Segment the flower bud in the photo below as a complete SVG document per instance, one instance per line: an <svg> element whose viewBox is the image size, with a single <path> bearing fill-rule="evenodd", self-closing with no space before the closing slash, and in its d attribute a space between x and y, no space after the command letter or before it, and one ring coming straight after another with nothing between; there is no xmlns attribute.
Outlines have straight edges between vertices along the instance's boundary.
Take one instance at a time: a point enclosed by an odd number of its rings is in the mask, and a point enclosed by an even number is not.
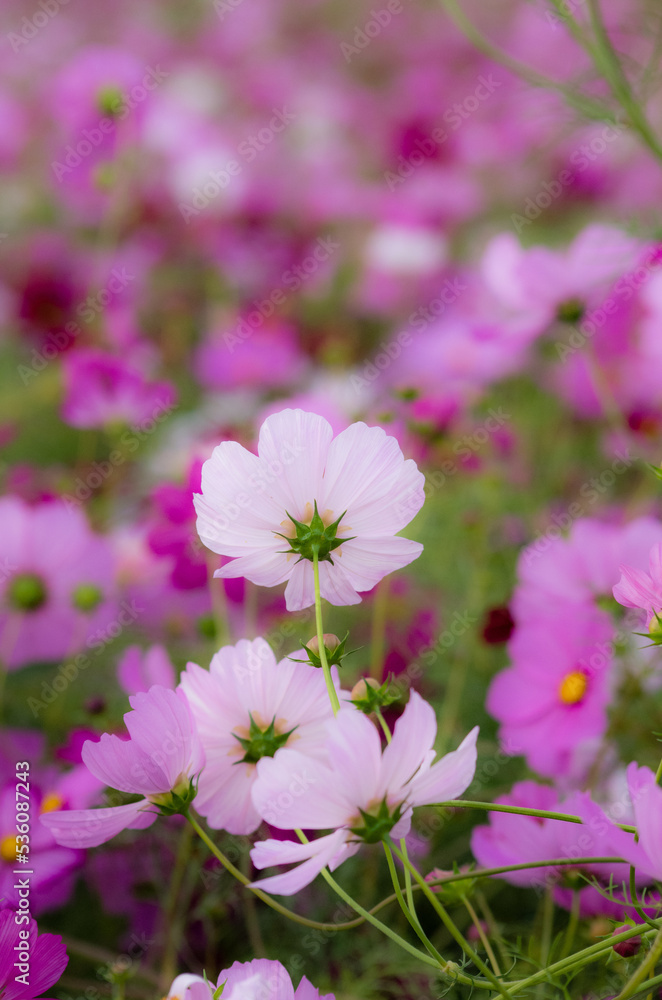
<svg viewBox="0 0 662 1000"><path fill-rule="evenodd" d="M641 946L641 937L638 935L623 941L613 944L613 950L623 958L629 958L637 954ZM622 924L613 931L613 935L617 935L632 928L630 924Z"/></svg>

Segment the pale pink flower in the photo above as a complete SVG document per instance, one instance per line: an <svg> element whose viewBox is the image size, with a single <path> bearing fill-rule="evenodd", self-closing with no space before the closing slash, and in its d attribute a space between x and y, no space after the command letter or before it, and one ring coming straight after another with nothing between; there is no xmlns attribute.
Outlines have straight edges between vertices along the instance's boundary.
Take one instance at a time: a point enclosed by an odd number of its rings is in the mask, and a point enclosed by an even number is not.
<svg viewBox="0 0 662 1000"><path fill-rule="evenodd" d="M200 976L189 974L178 975L173 982L165 1000L211 1000L212 994L219 986L224 985L222 996L224 1000L335 1000L332 994L320 996L319 991L303 976L295 992L290 976L284 966L278 961L263 959L256 959L245 963L236 962L228 969L221 972L216 985L207 982Z"/></svg>
<svg viewBox="0 0 662 1000"><path fill-rule="evenodd" d="M649 556L649 573L630 565L620 565L621 577L618 582L613 588L613 596L618 602L626 607L635 608L640 608L646 611L646 623L649 627L653 621L657 622L656 615L662 617L662 543L657 542L651 549Z"/></svg>
<svg viewBox="0 0 662 1000"><path fill-rule="evenodd" d="M266 821L281 829L333 830L333 832L308 843L274 840L259 841L250 854L255 866L261 869L274 865L302 862L297 868L253 883L267 891L290 896L311 882L326 865L332 870L357 851L362 842L373 843L390 834L395 839L407 836L413 807L454 799L468 787L475 773L477 726L472 730L458 748L433 764L437 725L433 708L412 690L407 708L396 724L392 741L383 751L378 731L366 716L354 710L343 710L328 725L328 762L313 759L295 750L283 749L273 758L259 761L258 778L253 789L253 803Z"/></svg>
<svg viewBox="0 0 662 1000"><path fill-rule="evenodd" d="M133 710L125 715L124 719L130 738L126 740L114 735L104 734L98 743L87 741L82 750L83 761L91 772L107 786L124 792L144 796L139 801L110 808L55 811L42 816L40 821L49 828L58 844L70 847L86 848L101 845L125 829L143 829L151 825L159 814L159 808L173 806L173 795L189 802L193 795L193 781L204 765L204 753L184 694L155 685L147 692L140 692L129 699Z"/></svg>
<svg viewBox="0 0 662 1000"><path fill-rule="evenodd" d="M322 596L335 606L360 603L359 593L372 589L386 574L408 564L422 552L422 545L396 535L422 507L424 478L412 460L405 460L396 440L379 428L356 422L334 438L331 426L322 416L297 410L287 409L266 419L259 433L258 457L235 442L220 443L202 469L202 495L195 498L200 539L214 552L234 558L214 574L225 578L242 576L261 586L273 586L287 581L286 602L289 612L314 604L313 562L311 552L301 559L297 530L291 518L305 525L317 523L334 543L320 551L320 583Z"/></svg>
<svg viewBox="0 0 662 1000"><path fill-rule="evenodd" d="M325 755L326 722L334 716L322 672L309 664L286 658L277 664L274 653L263 638L251 641L243 639L234 646L224 646L213 658L208 671L190 662L181 677L181 687L189 702L206 755L207 765L200 778L195 807L214 829L225 829L233 834L246 835L255 831L262 821L251 799L251 791L256 778L256 765L261 756L273 754L282 747L296 748L306 760ZM334 668L334 679L338 690L337 674Z"/></svg>

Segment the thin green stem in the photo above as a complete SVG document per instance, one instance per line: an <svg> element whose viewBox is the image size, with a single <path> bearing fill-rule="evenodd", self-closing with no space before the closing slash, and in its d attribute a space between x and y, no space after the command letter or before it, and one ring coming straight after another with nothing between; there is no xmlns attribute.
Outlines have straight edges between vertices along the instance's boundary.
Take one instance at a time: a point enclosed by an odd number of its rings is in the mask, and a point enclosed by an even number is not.
<svg viewBox="0 0 662 1000"><path fill-rule="evenodd" d="M634 908L641 920L649 924L652 928L656 929L656 926L652 921L644 912L638 898L635 877L635 867L631 865L629 875L629 884L631 901Z"/></svg>
<svg viewBox="0 0 662 1000"><path fill-rule="evenodd" d="M482 926L481 922L476 912L467 896L463 894L461 897L464 905L474 925L488 957L492 965L495 975L500 977L502 974L494 952Z"/></svg>
<svg viewBox="0 0 662 1000"><path fill-rule="evenodd" d="M559 958L564 958L569 954L577 929L579 919L581 900L580 891L575 889L573 890L570 914L563 941Z"/></svg>
<svg viewBox="0 0 662 1000"><path fill-rule="evenodd" d="M177 941L180 924L177 918L178 910L178 901L184 875L190 855L191 841L193 831L190 825L186 824L181 831L172 875L164 908L165 942L161 975L162 988L168 990L177 972L178 941Z"/></svg>
<svg viewBox="0 0 662 1000"><path fill-rule="evenodd" d="M495 803L465 800L456 799L445 802L435 803L438 808L470 808L490 811L510 813L520 815L526 815L546 819L553 819L580 824L584 823L581 818L575 815L552 811L532 809ZM628 824L614 824L626 832L636 833L636 827Z"/></svg>
<svg viewBox="0 0 662 1000"><path fill-rule="evenodd" d="M636 994L638 988L649 975L649 973L654 972L655 967L662 957L662 928L660 928L649 952L641 964L632 975L621 992L617 995L616 1000L628 1000Z"/></svg>
<svg viewBox="0 0 662 1000"><path fill-rule="evenodd" d="M370 676L381 681L384 661L385 645L385 634L389 596L389 577L385 577L378 586L373 600L371 638L370 671Z"/></svg>
<svg viewBox="0 0 662 1000"><path fill-rule="evenodd" d="M319 650L319 655L329 696L334 714L337 714L340 709L339 699L330 672L323 637L324 633L322 621L321 594L319 576L319 553L314 549L313 554L313 566L315 597L315 609L316 627Z"/></svg>
<svg viewBox="0 0 662 1000"><path fill-rule="evenodd" d="M251 886L248 878L239 871L214 843L190 812L186 812L185 816L198 835L215 857L219 860L223 867L256 896L273 909L289 919L304 926L322 930L330 930L347 929L358 926L362 923L361 919L343 924L334 924L315 921L301 916L291 911L271 898L268 894L258 888Z"/></svg>
<svg viewBox="0 0 662 1000"><path fill-rule="evenodd" d="M404 858L390 839L389 844L391 849L409 869L413 877L420 886L425 895L441 919L445 926L462 950L471 960L491 985L503 997L509 996L503 984L499 981L471 947L459 930L433 891L410 861ZM477 985L479 981L471 980Z"/></svg>
<svg viewBox="0 0 662 1000"><path fill-rule="evenodd" d="M395 892L397 900L405 916L421 941L432 957L436 959L441 969L447 964L441 955L430 941L423 930L417 917L403 897L392 852L386 842L382 842Z"/></svg>

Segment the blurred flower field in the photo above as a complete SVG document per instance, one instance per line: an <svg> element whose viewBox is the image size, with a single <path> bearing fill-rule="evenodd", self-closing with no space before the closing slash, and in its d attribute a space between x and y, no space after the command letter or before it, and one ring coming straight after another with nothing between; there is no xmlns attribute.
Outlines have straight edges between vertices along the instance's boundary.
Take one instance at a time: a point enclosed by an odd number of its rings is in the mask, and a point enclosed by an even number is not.
<svg viewBox="0 0 662 1000"><path fill-rule="evenodd" d="M522 997L538 1000L627 1000L662 996L662 222L662 9L650 0L389 0L355 5L238 0L98 4L95 0L6 0L0 23L0 1000L347 1000Z"/></svg>

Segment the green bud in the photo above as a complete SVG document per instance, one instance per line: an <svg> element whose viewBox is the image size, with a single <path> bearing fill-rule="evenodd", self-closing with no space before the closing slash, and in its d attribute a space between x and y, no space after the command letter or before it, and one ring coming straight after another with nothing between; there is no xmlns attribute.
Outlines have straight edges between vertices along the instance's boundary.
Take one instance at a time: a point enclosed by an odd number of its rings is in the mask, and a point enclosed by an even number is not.
<svg viewBox="0 0 662 1000"><path fill-rule="evenodd" d="M182 778L172 790L168 792L146 797L165 815L173 815L185 813L197 794L197 782L187 776Z"/></svg>
<svg viewBox="0 0 662 1000"><path fill-rule="evenodd" d="M345 647L349 633L348 631L341 641L335 634L323 634L324 648L326 652L327 662L329 666L335 665L340 666L344 657L357 650L353 650L346 654ZM300 640L302 647L308 655L308 662L313 666L318 668L322 666L319 643L318 638L315 636L309 640L307 644ZM297 662L306 662L295 658L289 657Z"/></svg>
<svg viewBox="0 0 662 1000"><path fill-rule="evenodd" d="M72 594L72 602L75 608L84 612L90 612L96 609L103 599L103 594L100 588L93 584L82 584L75 588Z"/></svg>
<svg viewBox="0 0 662 1000"><path fill-rule="evenodd" d="M97 105L99 110L102 115L113 118L119 115L123 108L125 101L124 95L120 88L116 86L107 86L100 89L97 95Z"/></svg>
<svg viewBox="0 0 662 1000"><path fill-rule="evenodd" d="M388 706L399 700L399 693L391 694L389 690L392 683L391 674L381 685L373 678L361 678L353 688L351 693L353 705L366 714L370 714L380 709Z"/></svg>
<svg viewBox="0 0 662 1000"><path fill-rule="evenodd" d="M9 583L7 594L9 604L16 610L27 612L36 611L44 605L47 599L47 590L41 577L36 574L27 573L14 576Z"/></svg>

